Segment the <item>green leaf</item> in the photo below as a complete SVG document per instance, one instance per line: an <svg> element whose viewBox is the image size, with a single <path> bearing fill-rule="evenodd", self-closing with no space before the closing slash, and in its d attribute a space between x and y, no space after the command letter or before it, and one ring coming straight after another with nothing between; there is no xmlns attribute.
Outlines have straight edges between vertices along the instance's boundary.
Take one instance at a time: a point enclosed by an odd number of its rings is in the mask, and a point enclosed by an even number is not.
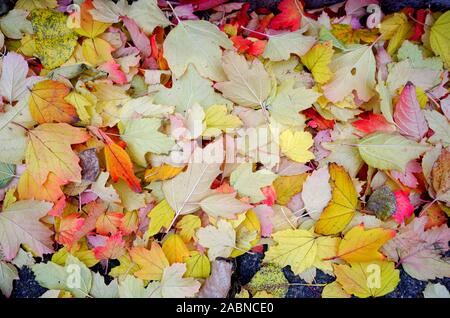
<svg viewBox="0 0 450 318"><path fill-rule="evenodd" d="M27 98L21 98L15 106L7 105L4 106L4 113L0 114L0 162L20 164L25 157L25 151L28 139L27 138L25 129L14 124L12 122L18 123L23 126L29 128L33 127L35 123L31 118Z"/></svg>
<svg viewBox="0 0 450 318"><path fill-rule="evenodd" d="M0 188L3 188L7 186L15 176L15 170L16 166L13 164L11 164L0 162Z"/></svg>
<svg viewBox="0 0 450 318"><path fill-rule="evenodd" d="M13 288L13 281L19 278L17 269L11 264L5 263L7 262L0 261L0 290L2 294L6 297L8 297L11 295Z"/></svg>
<svg viewBox="0 0 450 318"><path fill-rule="evenodd" d="M264 200L265 196L263 194L260 189L263 187L271 185L273 181L277 178L277 175L266 169L262 169L255 172L252 171L252 163L241 163L232 173L230 179L230 184L238 191L241 196L249 196L252 203L258 202Z"/></svg>
<svg viewBox="0 0 450 318"><path fill-rule="evenodd" d="M438 18L431 28L430 37L430 43L431 47L435 54L440 56L448 67L450 64L450 35L449 31L450 27L450 11L447 11Z"/></svg>
<svg viewBox="0 0 450 318"><path fill-rule="evenodd" d="M331 134L333 142L326 142L322 143L323 147L332 152L327 157L323 159L321 166L325 165L329 162L334 162L344 167L352 177L356 177L356 176L363 164L361 157L357 148L352 145L358 142L358 137L355 136L355 128L348 123L344 125L339 123L338 122Z"/></svg>
<svg viewBox="0 0 450 318"><path fill-rule="evenodd" d="M161 120L154 118L141 118L143 119L132 120L125 123L121 122L119 125L121 137L127 144L127 149L135 162L144 167L147 165L145 157L146 153L150 152L158 154L166 154L171 150L175 143L170 137L158 131L161 125Z"/></svg>
<svg viewBox="0 0 450 318"><path fill-rule="evenodd" d="M294 88L295 82L291 80L282 83L278 88L277 93L272 102L270 103L271 107L270 111L272 116L281 124L296 126L294 125L302 125L306 122L304 116L299 114L300 111L310 108L321 94L311 89L308 89L304 87Z"/></svg>
<svg viewBox="0 0 450 318"><path fill-rule="evenodd" d="M105 283L104 278L101 274L97 273L93 273L93 278L92 287L90 291L90 295L96 298L119 298L118 284L116 279L112 280L107 286Z"/></svg>
<svg viewBox="0 0 450 318"><path fill-rule="evenodd" d="M291 54L295 54L299 56L306 54L316 41L315 37L303 35L303 31L299 30L298 31L285 33L280 35L273 35L269 36L269 40L266 46L262 56L273 61L289 60Z"/></svg>
<svg viewBox="0 0 450 318"><path fill-rule="evenodd" d="M133 3L128 12L127 16L135 20L139 27L140 27L148 34L152 33L155 27L160 26L165 27L170 25L170 22L158 6L157 1L155 0L140 0Z"/></svg>
<svg viewBox="0 0 450 318"><path fill-rule="evenodd" d="M379 95L380 101L380 109L382 113L389 123L394 123L393 116L393 112L392 97L390 92L386 85L386 84L382 79L381 74L379 71L378 75L376 89Z"/></svg>
<svg viewBox="0 0 450 318"><path fill-rule="evenodd" d="M437 70L439 71L442 70L443 64L441 60L438 57L424 58L422 52L419 47L419 46L409 41L405 41L400 48L397 55L399 60L403 60L408 59L411 61L411 65L415 68L427 68Z"/></svg>
<svg viewBox="0 0 450 318"><path fill-rule="evenodd" d="M22 39L24 34L33 34L33 29L31 23L27 19L29 12L19 9L14 9L9 11L7 15L0 18L0 27L5 36L11 39Z"/></svg>
<svg viewBox="0 0 450 318"><path fill-rule="evenodd" d="M119 298L149 298L153 290L151 284L145 289L143 280L134 277L130 275L126 275L125 279L124 279L119 282L118 288Z"/></svg>
<svg viewBox="0 0 450 318"><path fill-rule="evenodd" d="M400 88L405 85L408 81L412 82L415 86L419 87L423 90L429 90L431 89L440 82L440 75L441 71L436 70L427 68L414 68L411 63L412 62L408 59L395 63L388 64L388 76L386 82L389 91L392 95L396 95L396 90Z"/></svg>
<svg viewBox="0 0 450 318"><path fill-rule="evenodd" d="M40 263L32 266L32 269L36 277L37 282L42 286L49 289L58 289L68 291L78 298L84 298L88 296L92 286L92 274L85 264L80 261L75 257L69 254L63 267L52 262Z"/></svg>
<svg viewBox="0 0 450 318"><path fill-rule="evenodd" d="M356 47L351 51L346 52L340 55L334 57L329 67L334 74L333 79L327 84L323 86L324 96L330 101L335 103L344 100L345 97L355 91L356 91L359 98L364 101L368 101L374 94L374 90L376 83L375 79L376 63L374 55L371 46L362 45Z"/></svg>
<svg viewBox="0 0 450 318"><path fill-rule="evenodd" d="M245 57L233 51L228 51L224 53L223 62L223 67L228 79L228 81L217 83L214 87L223 93L223 96L242 106L258 108L263 106L264 101L268 98L271 90L271 80L269 75L261 62L257 59L255 59L250 63L246 61Z"/></svg>
<svg viewBox="0 0 450 318"><path fill-rule="evenodd" d="M154 102L157 104L168 105L172 105L176 106L176 111L182 113L189 109L192 105L196 103L205 108L215 104L231 104L229 100L224 99L221 95L216 93L212 87L213 83L209 80L200 76L193 65L189 65L186 71L181 78L173 80L172 88L169 89L164 87L155 96Z"/></svg>
<svg viewBox="0 0 450 318"><path fill-rule="evenodd" d="M73 30L68 28L66 23L67 17L63 13L45 9L36 9L31 12L31 21L35 35L36 55L41 61L44 67L48 69L53 69L59 66L65 62L70 58L77 43L78 36Z"/></svg>
<svg viewBox="0 0 450 318"><path fill-rule="evenodd" d="M446 117L445 117L438 112L434 110L425 110L424 114L427 121L430 127L434 131L434 135L429 138L429 142L436 144L442 141L446 147L450 145L450 125Z"/></svg>
<svg viewBox="0 0 450 318"><path fill-rule="evenodd" d="M222 51L220 47L227 49L231 49L233 47L231 42L224 33L220 31L217 27L209 22L201 20L197 21L192 20L190 21L182 21L170 32L164 42L164 55L172 71L176 78L181 77L187 69L189 64L193 64L201 76L209 78L215 81L220 81L225 79L225 75L223 72L221 63Z"/></svg>
<svg viewBox="0 0 450 318"><path fill-rule="evenodd" d="M319 38L322 42L327 41L331 41L334 47L335 47L343 51L344 51L348 50L345 45L332 34L331 31L324 26L322 26L321 30L320 28Z"/></svg>
<svg viewBox="0 0 450 318"><path fill-rule="evenodd" d="M390 169L401 171L404 171L407 163L411 160L415 159L430 148L429 147L408 139L398 134L378 133L373 133L360 140L357 146L360 154L364 161L370 166L376 168L385 170Z"/></svg>

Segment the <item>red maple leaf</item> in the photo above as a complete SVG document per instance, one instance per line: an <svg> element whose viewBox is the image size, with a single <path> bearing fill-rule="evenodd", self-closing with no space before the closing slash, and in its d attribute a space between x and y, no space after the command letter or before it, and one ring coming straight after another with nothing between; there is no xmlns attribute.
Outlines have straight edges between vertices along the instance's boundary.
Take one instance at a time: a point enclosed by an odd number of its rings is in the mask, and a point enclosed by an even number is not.
<svg viewBox="0 0 450 318"><path fill-rule="evenodd" d="M413 214L414 210L414 206L411 204L408 193L404 191L400 190L394 191L394 193L396 199L397 208L393 216L393 217L397 223L401 224L402 223Z"/></svg>
<svg viewBox="0 0 450 318"><path fill-rule="evenodd" d="M284 0L278 5L278 9L282 12L275 16L272 20L270 26L274 29L278 30L279 29L289 29L294 32L300 28L301 17L303 13L303 5L301 1L297 0Z"/></svg>
<svg viewBox="0 0 450 318"><path fill-rule="evenodd" d="M375 132L391 132L395 131L395 127L387 121L383 115L377 114L369 113L366 115L361 116L361 119L355 121L351 124L358 130L369 134Z"/></svg>

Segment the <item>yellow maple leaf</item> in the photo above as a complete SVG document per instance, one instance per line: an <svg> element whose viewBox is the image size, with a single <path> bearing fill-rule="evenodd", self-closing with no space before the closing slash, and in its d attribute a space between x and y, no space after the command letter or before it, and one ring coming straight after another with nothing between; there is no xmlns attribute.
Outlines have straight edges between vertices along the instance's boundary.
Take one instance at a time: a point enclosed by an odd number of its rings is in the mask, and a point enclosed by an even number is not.
<svg viewBox="0 0 450 318"><path fill-rule="evenodd" d="M186 271L185 276L195 278L206 278L210 276L211 269L211 265L209 260L207 256L197 251L192 251L187 259L185 259L186 267Z"/></svg>
<svg viewBox="0 0 450 318"><path fill-rule="evenodd" d="M130 252L131 260L139 266L139 270L133 273L137 277L146 280L161 280L163 273L165 268L169 266L169 262L166 257L162 249L158 243L152 242L150 251L144 247L133 247Z"/></svg>
<svg viewBox="0 0 450 318"><path fill-rule="evenodd" d="M259 240L260 236L261 228L258 216L256 214L253 210L250 210L245 213L245 219L235 228L236 234L236 247L230 255L230 257L235 257L239 256L243 254L257 244Z"/></svg>
<svg viewBox="0 0 450 318"><path fill-rule="evenodd" d="M91 1L86 1L81 4L80 9L80 27L75 29L75 32L85 37L94 38L98 36L104 32L111 24L97 21L93 19L92 15L89 11L95 8Z"/></svg>
<svg viewBox="0 0 450 318"><path fill-rule="evenodd" d="M95 257L93 250L89 250L87 244L83 243L76 247L75 247L69 252L66 247L60 248L57 252L52 255L51 261L57 264L62 266L66 263L67 257L71 254L77 258L88 267L92 267L100 261Z"/></svg>
<svg viewBox="0 0 450 318"><path fill-rule="evenodd" d="M273 186L277 195L276 201L278 204L285 205L289 202L294 195L302 191L302 187L304 182L309 174L307 173L291 176L280 176L273 182Z"/></svg>
<svg viewBox="0 0 450 318"><path fill-rule="evenodd" d="M395 13L385 17L380 25L380 31L384 40L390 40L386 51L392 56L410 35L412 30L412 24L408 20L407 16L403 13Z"/></svg>
<svg viewBox="0 0 450 318"><path fill-rule="evenodd" d="M180 263L184 262L185 258L189 257L190 253L182 239L179 235L175 234L169 234L164 241L162 245L162 249L168 260L170 264L176 263Z"/></svg>
<svg viewBox="0 0 450 318"><path fill-rule="evenodd" d="M282 152L289 158L300 163L305 163L315 158L314 154L308 150L313 144L313 138L309 132L299 131L295 131L291 129L286 129L280 136L280 147Z"/></svg>
<svg viewBox="0 0 450 318"><path fill-rule="evenodd" d="M328 259L323 259L324 255L331 255L335 254L338 240L336 238L328 237L318 237L311 231L300 229L293 230L288 228L287 230L279 231L272 235L273 238L278 244L269 248L265 255L264 262L270 263L274 263L282 267L290 265L293 272L297 275L309 268L317 265L329 268L329 265L322 262ZM318 251L324 249L324 251Z"/></svg>
<svg viewBox="0 0 450 318"><path fill-rule="evenodd" d="M375 41L377 37L378 31L377 29L353 29L351 25L347 24L332 24L332 29L331 31L334 36L346 44L358 44L361 42L367 43L371 43Z"/></svg>
<svg viewBox="0 0 450 318"><path fill-rule="evenodd" d="M87 109L89 109L93 107L93 105L87 98L80 94L74 91L73 91L68 94L68 95L64 97L64 101L65 101L75 107L77 113L81 121L84 122L88 123L91 116L90 115Z"/></svg>
<svg viewBox="0 0 450 318"><path fill-rule="evenodd" d="M113 277L117 277L123 275L131 275L135 273L135 272L139 270L139 266L133 262L132 262L131 258L128 254L124 254L117 259L120 263L120 265L118 266L113 267L110 272L109 275Z"/></svg>
<svg viewBox="0 0 450 318"><path fill-rule="evenodd" d="M348 262L367 262L381 260L385 259L385 256L377 250L382 246L382 245L395 236L396 232L393 230L378 228L370 229L366 231L363 224L356 226L346 233L338 248L338 253L337 257L345 260Z"/></svg>
<svg viewBox="0 0 450 318"><path fill-rule="evenodd" d="M160 232L163 227L167 229L175 216L175 212L170 206L165 199L160 202L149 212L148 216L150 219L150 223L147 231L144 236L146 239Z"/></svg>
<svg viewBox="0 0 450 318"><path fill-rule="evenodd" d="M438 18L431 28L430 35L430 44L432 49L435 54L441 57L444 62L448 67L450 64L450 48L449 39L450 37L448 32L450 23L450 13L448 10Z"/></svg>
<svg viewBox="0 0 450 318"><path fill-rule="evenodd" d="M328 205L321 214L320 217L315 226L315 232L321 234L329 235L332 234L336 234L342 231L346 227L353 217L358 203L358 195L353 184L352 180L344 168L333 163L334 164L330 164L330 176L332 188L332 199Z"/></svg>
<svg viewBox="0 0 450 318"><path fill-rule="evenodd" d="M228 129L232 129L240 127L242 125L242 121L237 116L229 114L226 105L212 105L205 110L205 123L207 128L202 134L205 136L215 136L221 134L222 131L227 131Z"/></svg>
<svg viewBox="0 0 450 318"><path fill-rule="evenodd" d="M341 238L337 237L328 237L324 236L322 237L318 237L314 240L317 245L317 254L313 264L313 266L323 271L333 271L331 258L332 259L337 255L339 243L341 242Z"/></svg>
<svg viewBox="0 0 450 318"><path fill-rule="evenodd" d="M346 293L354 295L361 298L374 297L379 297L387 294L393 291L396 287L400 280L400 270L395 269L395 265L393 262L381 261L376 262L356 263L350 263L350 265L341 265L333 264L334 272L336 276L336 280L342 287Z"/></svg>
<svg viewBox="0 0 450 318"><path fill-rule="evenodd" d="M196 229L200 228L201 224L201 220L200 219L197 215L191 215L193 214L189 215L186 215L181 218L177 223L175 227L178 231L179 229L179 234L185 243L189 242L191 240L195 233Z"/></svg>
<svg viewBox="0 0 450 318"><path fill-rule="evenodd" d="M89 38L85 38L82 43L82 49L83 55L86 61L90 64L95 67L108 61L112 60L113 58L111 54L112 50L112 46L106 41L100 38L95 38L93 39Z"/></svg>
<svg viewBox="0 0 450 318"><path fill-rule="evenodd" d="M347 294L340 284L336 281L333 282L328 284L323 288L323 290L321 296L323 298L349 298L352 296L349 294Z"/></svg>
<svg viewBox="0 0 450 318"><path fill-rule="evenodd" d="M301 57L301 61L311 72L316 82L321 84L325 83L330 80L333 74L328 66L334 53L331 42L328 41L323 43L319 43L315 45L304 55Z"/></svg>

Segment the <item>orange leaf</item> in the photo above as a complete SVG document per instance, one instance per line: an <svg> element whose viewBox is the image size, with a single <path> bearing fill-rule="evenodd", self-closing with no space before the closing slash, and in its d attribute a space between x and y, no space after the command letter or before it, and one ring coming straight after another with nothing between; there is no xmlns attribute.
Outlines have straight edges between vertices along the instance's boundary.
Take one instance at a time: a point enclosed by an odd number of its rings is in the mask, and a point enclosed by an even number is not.
<svg viewBox="0 0 450 318"><path fill-rule="evenodd" d="M106 209L105 203L99 201L95 201L83 206L83 210L87 212L87 216L82 227L75 233L75 241L77 241L95 229L97 219L103 214Z"/></svg>
<svg viewBox="0 0 450 318"><path fill-rule="evenodd" d="M341 258L348 262L367 262L381 260L385 259L385 256L381 253L377 251L382 245L395 236L396 232L395 231L381 228L376 228L365 231L363 223L357 226L356 226L346 233L338 248L338 254L337 258Z"/></svg>
<svg viewBox="0 0 450 318"><path fill-rule="evenodd" d="M60 186L64 184L59 180L55 174L49 173L47 178L45 182L41 185L32 177L28 171L25 171L20 177L18 187L19 200L36 200L56 202L63 196L63 193Z"/></svg>
<svg viewBox="0 0 450 318"><path fill-rule="evenodd" d="M71 246L74 242L75 234L82 226L85 220L79 216L81 215L77 213L74 213L67 216L60 218L59 225L56 232L55 239L58 243Z"/></svg>
<svg viewBox="0 0 450 318"><path fill-rule="evenodd" d="M105 212L100 215L97 219L96 223L96 227L97 233L101 234L102 235L114 234L117 232L118 228L121 224L121 219L125 216L121 213L115 212Z"/></svg>
<svg viewBox="0 0 450 318"><path fill-rule="evenodd" d="M116 259L125 254L126 250L125 247L125 243L123 240L121 231L116 233L116 234L111 236L107 238L104 246L98 246L94 248L94 253L95 257L99 260L108 259Z"/></svg>
<svg viewBox="0 0 450 318"><path fill-rule="evenodd" d="M112 139L99 129L95 127L88 127L92 132L106 144L104 149L106 165L107 170L110 174L113 182L117 182L119 178L123 179L130 187L134 192L141 192L142 190L139 179L134 175L133 166L130 158L128 154L125 150L115 143L114 143Z"/></svg>
<svg viewBox="0 0 450 318"><path fill-rule="evenodd" d="M52 172L57 176L61 184L65 184L69 182L81 182L81 169L79 165L79 157L71 150L71 144L76 144L85 142L90 137L85 130L68 125L64 123L47 123L28 131L29 141L26 152L26 159L27 169L30 174L38 184L43 184L47 179L48 174Z"/></svg>
<svg viewBox="0 0 450 318"><path fill-rule="evenodd" d="M121 220L119 227L120 231L125 235L129 235L132 233L137 231L139 227L139 216L137 211L130 211L126 212Z"/></svg>
<svg viewBox="0 0 450 318"><path fill-rule="evenodd" d="M110 174L113 181L116 182L120 178L124 180L130 187L134 192L141 192L142 190L139 179L134 175L133 169L133 165L129 156L127 152L116 144L112 143L105 145L105 157L107 169Z"/></svg>
<svg viewBox="0 0 450 318"><path fill-rule="evenodd" d="M146 182L160 181L170 179L174 177L180 173L184 168L184 166L180 167L172 166L167 164L163 164L163 165L155 167L150 168L152 169L147 169L146 168L144 177Z"/></svg>
<svg viewBox="0 0 450 318"><path fill-rule="evenodd" d="M134 273L136 277L147 280L161 280L164 269L170 265L161 247L156 243L152 241L151 249L149 250L143 247L135 247L130 251L130 255L134 263L135 263L139 266L139 270Z"/></svg>
<svg viewBox="0 0 450 318"><path fill-rule="evenodd" d="M92 3L92 0L86 0L81 4L80 11L80 28L74 30L81 35L86 37L93 38L103 33L110 25L109 23L99 22L100 21L95 21L89 11L95 8Z"/></svg>
<svg viewBox="0 0 450 318"><path fill-rule="evenodd" d="M74 123L80 120L79 119L75 107L64 100L64 98L70 93L70 88L64 85L63 83L51 80L45 80L35 84L32 88L29 101L29 105L32 118L39 123L49 123L53 122Z"/></svg>

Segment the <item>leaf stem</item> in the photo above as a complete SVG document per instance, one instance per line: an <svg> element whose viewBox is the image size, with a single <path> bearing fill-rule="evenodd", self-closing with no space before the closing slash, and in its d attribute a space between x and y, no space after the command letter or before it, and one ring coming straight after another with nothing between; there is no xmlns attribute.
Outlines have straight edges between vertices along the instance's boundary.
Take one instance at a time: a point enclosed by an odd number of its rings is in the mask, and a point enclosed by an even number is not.
<svg viewBox="0 0 450 318"><path fill-rule="evenodd" d="M23 129L28 132L31 130L21 124L13 121L11 121L11 123Z"/></svg>

